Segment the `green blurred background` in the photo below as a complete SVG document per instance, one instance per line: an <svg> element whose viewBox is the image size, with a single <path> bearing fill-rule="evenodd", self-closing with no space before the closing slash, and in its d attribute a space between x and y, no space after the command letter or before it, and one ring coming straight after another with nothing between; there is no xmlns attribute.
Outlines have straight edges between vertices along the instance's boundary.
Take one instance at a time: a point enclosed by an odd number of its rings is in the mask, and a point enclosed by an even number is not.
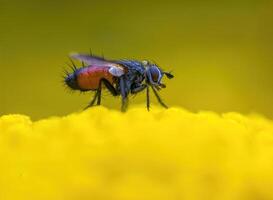
<svg viewBox="0 0 273 200"><path fill-rule="evenodd" d="M154 60L164 68L172 70L176 78L170 81L166 80L167 88L162 93L164 100L171 106L180 106L195 112L201 110L210 110L218 112L237 111L244 113L257 112L273 118L273 108L272 104L273 88L273 2L262 0L228 0L218 1L214 0L168 1L80 1L12 0L0 0L0 114L19 113L30 115L34 119L55 115L63 115L79 110L85 106L91 98L90 94L69 93L62 85L62 72L68 59L67 55L71 52L89 52L90 47L94 53L101 54L113 59L124 58L147 59ZM119 108L120 101L106 94L103 99L103 104L108 107ZM144 94L142 94L131 100L131 104L144 103Z"/></svg>

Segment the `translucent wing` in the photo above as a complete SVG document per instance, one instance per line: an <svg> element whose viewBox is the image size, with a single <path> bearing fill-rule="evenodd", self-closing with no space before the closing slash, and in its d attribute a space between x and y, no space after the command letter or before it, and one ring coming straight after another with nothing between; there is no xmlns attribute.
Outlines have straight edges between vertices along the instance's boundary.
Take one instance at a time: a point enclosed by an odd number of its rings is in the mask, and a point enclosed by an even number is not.
<svg viewBox="0 0 273 200"><path fill-rule="evenodd" d="M72 53L71 52L70 57L77 60L82 61L87 64L90 65L100 65L102 66L113 63L110 61L105 60L103 57L101 57L93 55L83 54L76 53Z"/></svg>
<svg viewBox="0 0 273 200"><path fill-rule="evenodd" d="M71 55L70 53L70 57L77 60L81 61L89 65L93 66L110 67L109 72L110 73L114 76L118 77L122 76L125 72L124 67L121 65L120 64L105 60L104 58L98 56L85 54L72 53Z"/></svg>

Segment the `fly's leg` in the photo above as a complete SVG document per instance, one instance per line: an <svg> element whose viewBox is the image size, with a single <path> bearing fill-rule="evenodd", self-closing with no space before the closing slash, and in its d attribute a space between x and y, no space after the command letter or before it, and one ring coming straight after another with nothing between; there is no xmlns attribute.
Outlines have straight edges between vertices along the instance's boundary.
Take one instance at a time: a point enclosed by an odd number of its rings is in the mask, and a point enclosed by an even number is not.
<svg viewBox="0 0 273 200"><path fill-rule="evenodd" d="M110 82L105 79L100 80L102 81L102 82L105 86L110 92L113 96L117 96L118 94L117 90L116 90Z"/></svg>
<svg viewBox="0 0 273 200"><path fill-rule="evenodd" d="M118 94L118 93L114 87L106 80L105 79L101 79L99 86L99 87L96 91L94 96L92 100L87 107L84 108L84 110L85 110L90 107L94 106L94 105L97 100L97 105L100 105L101 101L101 94L102 88L102 84L104 84L109 91L110 91L113 96L117 96Z"/></svg>
<svg viewBox="0 0 273 200"><path fill-rule="evenodd" d="M98 95L97 98L97 105L100 105L101 103L101 90L102 86L101 88L102 84L102 80L100 80L99 86L97 90Z"/></svg>
<svg viewBox="0 0 273 200"><path fill-rule="evenodd" d="M128 106L128 98L126 92L126 88L125 83L124 76L121 76L120 79L120 91L122 99L122 103L121 110L123 112L125 112Z"/></svg>
<svg viewBox="0 0 273 200"><path fill-rule="evenodd" d="M168 107L162 100L156 90L153 86L151 86L154 93L158 101L163 107L167 109Z"/></svg>
<svg viewBox="0 0 273 200"><path fill-rule="evenodd" d="M150 108L150 100L149 89L149 85L147 85L146 90L146 105L148 112Z"/></svg>
<svg viewBox="0 0 273 200"><path fill-rule="evenodd" d="M133 89L131 89L131 93L134 94L138 93L144 90L147 86L146 84L141 84L143 85L140 85L137 87Z"/></svg>
<svg viewBox="0 0 273 200"><path fill-rule="evenodd" d="M90 107L94 106L94 104L97 99L98 95L98 91L96 91L92 100L88 105L88 106L85 107L84 110L88 109Z"/></svg>
<svg viewBox="0 0 273 200"><path fill-rule="evenodd" d="M105 79L101 79L98 90L97 91L98 94L97 99L97 105L100 105L101 103L101 98L102 88L102 84L104 84L108 90L112 93L113 96L117 96L118 93L117 92L113 86Z"/></svg>

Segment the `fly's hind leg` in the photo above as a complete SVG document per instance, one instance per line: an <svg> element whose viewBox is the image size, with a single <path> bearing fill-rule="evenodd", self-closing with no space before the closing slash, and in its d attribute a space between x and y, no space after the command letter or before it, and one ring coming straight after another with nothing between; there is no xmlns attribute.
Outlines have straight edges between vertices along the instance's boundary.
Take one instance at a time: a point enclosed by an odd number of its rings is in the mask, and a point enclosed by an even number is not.
<svg viewBox="0 0 273 200"><path fill-rule="evenodd" d="M117 96L118 94L118 93L114 87L105 79L101 79L98 89L95 92L95 94L92 100L88 105L88 106L84 108L84 110L90 107L94 106L94 105L97 100L97 105L100 105L101 103L101 96L102 88L102 84L104 84L106 88L110 91L113 96Z"/></svg>
<svg viewBox="0 0 273 200"><path fill-rule="evenodd" d="M131 93L134 94L138 93L144 90L147 86L146 84L141 84L143 85L139 85L135 87L132 89L131 88Z"/></svg>
<svg viewBox="0 0 273 200"><path fill-rule="evenodd" d="M94 106L94 105L97 100L97 105L100 105L101 101L101 89L102 81L100 81L98 89L96 90L94 96L92 100L88 105L88 106L85 107L84 110L88 109L90 107Z"/></svg>
<svg viewBox="0 0 273 200"><path fill-rule="evenodd" d="M92 100L88 105L88 106L85 107L84 110L88 109L90 107L94 106L94 104L97 99L98 95L98 91L96 89L94 96Z"/></svg>
<svg viewBox="0 0 273 200"><path fill-rule="evenodd" d="M100 80L99 86L97 90L98 95L97 100L97 105L100 105L101 103L101 96L102 84L102 80Z"/></svg>

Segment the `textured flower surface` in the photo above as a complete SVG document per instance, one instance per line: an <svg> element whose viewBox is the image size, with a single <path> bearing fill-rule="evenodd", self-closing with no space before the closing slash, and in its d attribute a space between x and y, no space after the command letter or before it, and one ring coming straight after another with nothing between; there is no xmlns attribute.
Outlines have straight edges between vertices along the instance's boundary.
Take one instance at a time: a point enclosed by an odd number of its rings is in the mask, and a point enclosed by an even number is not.
<svg viewBox="0 0 273 200"><path fill-rule="evenodd" d="M166 110L154 108L150 113L141 108L134 108L124 114L101 107L96 107L84 112L72 114L64 117L54 117L38 121L32 122L29 117L21 115L5 115L0 118L0 200L22 199L73 200L151 200L210 199L220 200L231 199L273 199L273 121L260 116L246 116L236 113L216 114L212 112L206 112L192 113L180 108L173 108Z"/></svg>

